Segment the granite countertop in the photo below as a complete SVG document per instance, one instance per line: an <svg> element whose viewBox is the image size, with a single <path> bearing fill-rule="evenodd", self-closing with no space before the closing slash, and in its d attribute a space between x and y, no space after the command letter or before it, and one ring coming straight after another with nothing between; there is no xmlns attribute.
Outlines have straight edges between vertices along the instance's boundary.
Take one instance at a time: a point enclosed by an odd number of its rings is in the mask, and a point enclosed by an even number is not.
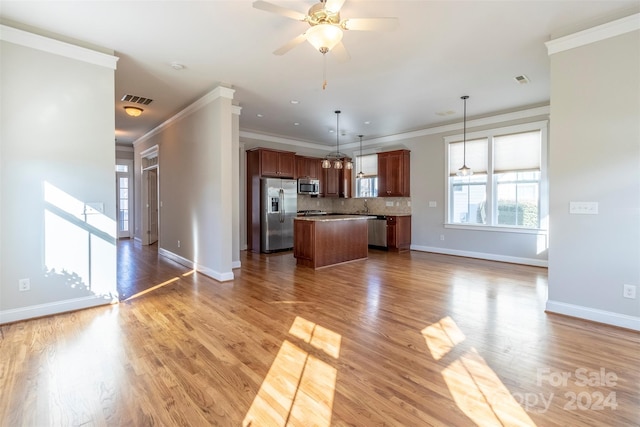
<svg viewBox="0 0 640 427"><path fill-rule="evenodd" d="M343 214L345 215L331 215L311 216L307 216L295 217L294 220L309 221L318 221L322 222L329 221L358 220L366 220L375 218L375 216L361 215Z"/></svg>

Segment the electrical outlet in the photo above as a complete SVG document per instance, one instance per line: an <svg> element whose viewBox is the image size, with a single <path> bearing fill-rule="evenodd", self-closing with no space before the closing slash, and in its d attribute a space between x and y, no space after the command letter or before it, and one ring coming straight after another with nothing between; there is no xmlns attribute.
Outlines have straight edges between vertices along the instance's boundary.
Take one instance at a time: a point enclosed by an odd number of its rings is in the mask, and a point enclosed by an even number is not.
<svg viewBox="0 0 640 427"><path fill-rule="evenodd" d="M634 299L636 298L636 286L634 285L624 284L623 287L623 295L625 298Z"/></svg>
<svg viewBox="0 0 640 427"><path fill-rule="evenodd" d="M180 248L181 246L181 242L179 239L177 242L177 247Z"/></svg>
<svg viewBox="0 0 640 427"><path fill-rule="evenodd" d="M19 291L23 292L24 291L29 291L30 289L30 279L26 278L24 279L20 279L19 282Z"/></svg>
<svg viewBox="0 0 640 427"><path fill-rule="evenodd" d="M443 241L445 240L445 237L442 233L440 236L440 240Z"/></svg>
<svg viewBox="0 0 640 427"><path fill-rule="evenodd" d="M385 203L386 207L393 207L394 205L393 201L386 201Z"/></svg>
<svg viewBox="0 0 640 427"><path fill-rule="evenodd" d="M428 204L428 206L434 208L432 207L437 207L437 202L435 201L429 201Z"/></svg>

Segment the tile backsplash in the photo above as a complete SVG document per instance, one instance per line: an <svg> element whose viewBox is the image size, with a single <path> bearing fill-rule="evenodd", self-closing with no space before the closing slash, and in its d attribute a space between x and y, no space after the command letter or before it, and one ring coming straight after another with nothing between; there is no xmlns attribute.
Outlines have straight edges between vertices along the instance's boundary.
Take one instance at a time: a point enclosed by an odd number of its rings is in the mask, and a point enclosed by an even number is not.
<svg viewBox="0 0 640 427"><path fill-rule="evenodd" d="M313 197L306 195L298 195L297 200L298 205L297 210L320 210L332 213L363 213L365 210L365 200L370 214L383 214L387 215L398 214L411 214L411 198L405 197L398 197L350 198L346 199L342 198L329 198ZM386 205L391 204L391 206Z"/></svg>

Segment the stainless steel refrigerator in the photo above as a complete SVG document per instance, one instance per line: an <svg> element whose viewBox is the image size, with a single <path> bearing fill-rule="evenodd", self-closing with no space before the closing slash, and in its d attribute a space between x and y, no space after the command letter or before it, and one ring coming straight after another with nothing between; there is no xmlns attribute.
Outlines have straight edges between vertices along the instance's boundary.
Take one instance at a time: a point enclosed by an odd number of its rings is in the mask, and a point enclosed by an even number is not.
<svg viewBox="0 0 640 427"><path fill-rule="evenodd" d="M269 253L280 250L284 250L293 248L293 220L297 213L297 181L292 179L264 178L261 181L261 252Z"/></svg>

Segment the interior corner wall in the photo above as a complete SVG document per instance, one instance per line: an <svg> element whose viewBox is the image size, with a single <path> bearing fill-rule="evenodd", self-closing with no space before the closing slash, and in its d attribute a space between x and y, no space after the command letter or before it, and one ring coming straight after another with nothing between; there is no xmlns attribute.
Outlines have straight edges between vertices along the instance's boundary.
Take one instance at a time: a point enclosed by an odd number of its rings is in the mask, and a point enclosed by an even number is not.
<svg viewBox="0 0 640 427"><path fill-rule="evenodd" d="M181 263L194 268L218 280L232 280L233 187L232 148L233 122L231 100L219 97L185 114L179 114L147 138L134 143L136 203L136 238L140 238L144 230L140 229L142 211L140 166L142 152L151 147L158 145L158 166L160 215L158 241L159 251Z"/></svg>
<svg viewBox="0 0 640 427"><path fill-rule="evenodd" d="M623 298L623 283L640 287L640 34L638 30L551 55L551 115L549 176L550 205L549 299L546 310L640 330L640 299ZM587 215L569 213L570 202L594 202L598 204L598 213Z"/></svg>
<svg viewBox="0 0 640 427"><path fill-rule="evenodd" d="M116 216L114 130L114 69L7 41L0 41L1 138L0 143L0 226L2 237L0 244L0 323L15 321L103 304L117 300L116 279ZM19 291L19 279L29 279L30 290Z"/></svg>

